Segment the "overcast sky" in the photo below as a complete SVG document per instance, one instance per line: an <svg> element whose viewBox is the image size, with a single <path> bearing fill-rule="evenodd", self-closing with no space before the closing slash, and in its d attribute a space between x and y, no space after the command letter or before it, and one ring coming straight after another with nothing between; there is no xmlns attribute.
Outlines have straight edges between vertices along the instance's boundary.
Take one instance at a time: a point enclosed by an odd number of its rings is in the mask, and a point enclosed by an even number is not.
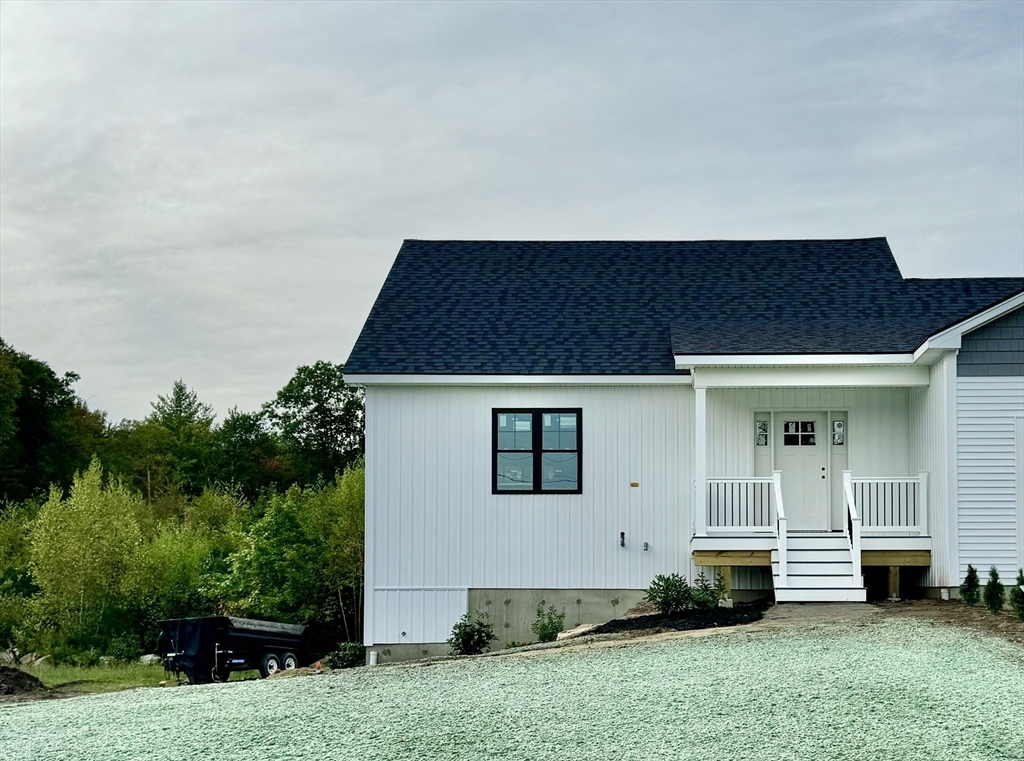
<svg viewBox="0 0 1024 761"><path fill-rule="evenodd" d="M829 238L887 236L905 276L1020 276L1024 265L1024 3L522 3L464 3L14 2L0 2L0 335L17 349L82 376L77 391L114 420L146 415L151 402L181 377L222 415L234 404L247 411L270 399L301 363L345 360L403 238L578 239Z"/></svg>

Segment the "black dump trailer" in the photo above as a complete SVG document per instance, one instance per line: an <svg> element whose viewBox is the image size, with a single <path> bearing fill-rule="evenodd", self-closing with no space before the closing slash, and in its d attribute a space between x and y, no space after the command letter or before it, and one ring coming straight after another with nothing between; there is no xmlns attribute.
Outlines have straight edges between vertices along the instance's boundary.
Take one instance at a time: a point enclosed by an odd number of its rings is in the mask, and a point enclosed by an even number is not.
<svg viewBox="0 0 1024 761"><path fill-rule="evenodd" d="M204 684L217 681L227 681L232 671L259 669L261 676L266 677L279 670L297 668L304 657L304 626L258 620L221 616L215 617L164 620L159 622L161 630L161 648L165 669L179 675L183 671L191 684Z"/></svg>

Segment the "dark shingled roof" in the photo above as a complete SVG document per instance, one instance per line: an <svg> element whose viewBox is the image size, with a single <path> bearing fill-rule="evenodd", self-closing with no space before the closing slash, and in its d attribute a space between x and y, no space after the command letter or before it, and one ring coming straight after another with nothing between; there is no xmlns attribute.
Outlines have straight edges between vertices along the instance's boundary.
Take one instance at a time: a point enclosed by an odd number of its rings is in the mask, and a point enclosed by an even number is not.
<svg viewBox="0 0 1024 761"><path fill-rule="evenodd" d="M927 337L1023 290L1024 278L904 280L884 238L845 240L630 242L405 241L346 364L346 374L673 374L673 354L905 353L915 350Z"/></svg>

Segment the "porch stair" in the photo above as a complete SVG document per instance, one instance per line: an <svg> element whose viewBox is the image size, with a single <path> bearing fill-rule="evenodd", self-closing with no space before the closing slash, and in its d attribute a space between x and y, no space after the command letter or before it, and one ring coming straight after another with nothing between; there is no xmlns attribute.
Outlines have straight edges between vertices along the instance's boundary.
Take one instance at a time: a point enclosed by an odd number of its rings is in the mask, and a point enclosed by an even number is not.
<svg viewBox="0 0 1024 761"><path fill-rule="evenodd" d="M863 577L855 579L853 575L853 560L848 539L840 532L814 533L790 532L787 537L787 585L779 587L778 549L771 550L771 563L776 602L866 602L866 589L863 583Z"/></svg>

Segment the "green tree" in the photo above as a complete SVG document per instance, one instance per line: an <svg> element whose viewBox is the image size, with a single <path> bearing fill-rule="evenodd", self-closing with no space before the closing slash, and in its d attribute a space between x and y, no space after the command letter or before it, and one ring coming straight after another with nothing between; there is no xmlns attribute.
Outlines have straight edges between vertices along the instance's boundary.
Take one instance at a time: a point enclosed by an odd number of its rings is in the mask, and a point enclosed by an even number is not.
<svg viewBox="0 0 1024 761"><path fill-rule="evenodd" d="M169 436L171 461L174 483L179 490L188 495L199 495L210 480L209 468L212 452L212 433L214 417L212 407L199 401L197 394L180 379L174 382L171 393L166 396L159 396L156 402L152 403L153 412L149 420L162 426Z"/></svg>
<svg viewBox="0 0 1024 761"><path fill-rule="evenodd" d="M87 470L75 476L67 499L57 487L52 489L48 500L41 508L30 534L31 564L34 579L40 590L34 601L40 624L55 633L62 643L76 647L88 647L102 640L104 625L117 615L123 583L143 538L138 519L140 497L121 483L115 482L104 487L100 462L95 458Z"/></svg>
<svg viewBox="0 0 1024 761"><path fill-rule="evenodd" d="M361 390L344 383L343 365L320 361L311 366L300 366L291 380L278 393L274 401L263 406L266 414L281 436L293 457L296 476L300 483L311 484L320 479L331 481L339 473L358 459L364 451L363 419L364 407Z"/></svg>
<svg viewBox="0 0 1024 761"><path fill-rule="evenodd" d="M19 502L32 497L43 497L51 484L68 487L75 473L87 466L91 458L100 448L103 429L103 416L89 411L84 402L75 396L73 387L78 378L74 372L58 376L46 363L16 351L0 339L0 500Z"/></svg>
<svg viewBox="0 0 1024 761"><path fill-rule="evenodd" d="M143 421L125 420L109 429L104 455L104 462L111 474L122 479L133 488L141 493L148 502L152 502L158 498L176 489L173 469L172 438L170 432L157 420L151 418Z"/></svg>
<svg viewBox="0 0 1024 761"><path fill-rule="evenodd" d="M230 573L224 590L230 609L239 614L316 626L331 645L339 640L334 629L343 629L347 640L355 639L360 633L363 561L364 468L357 466L349 469L332 484L318 487L291 487L284 493L273 493L264 498L262 516L250 525L239 547L230 557Z"/></svg>
<svg viewBox="0 0 1024 761"><path fill-rule="evenodd" d="M269 489L286 485L291 481L290 460L280 442L272 433L262 412L244 413L232 407L222 424L213 431L213 459L212 468L214 481L239 488L246 498L252 502Z"/></svg>
<svg viewBox="0 0 1024 761"><path fill-rule="evenodd" d="M29 598L39 590L32 577L30 566L31 558L29 542L29 532L38 507L31 502L11 506L0 517L0 650L17 649L19 642L24 638L29 622Z"/></svg>

